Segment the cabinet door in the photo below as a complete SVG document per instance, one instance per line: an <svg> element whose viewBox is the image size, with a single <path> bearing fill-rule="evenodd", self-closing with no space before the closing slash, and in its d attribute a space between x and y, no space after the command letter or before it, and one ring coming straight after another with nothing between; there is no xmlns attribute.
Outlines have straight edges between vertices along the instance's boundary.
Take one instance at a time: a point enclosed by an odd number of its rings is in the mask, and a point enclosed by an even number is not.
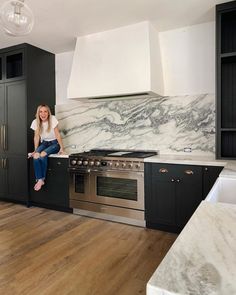
<svg viewBox="0 0 236 295"><path fill-rule="evenodd" d="M68 168L68 159L53 158L49 158L49 167L47 179L47 184L46 182L48 192L47 196L49 200L50 204L59 206L64 207L69 207L69 174L67 170Z"/></svg>
<svg viewBox="0 0 236 295"><path fill-rule="evenodd" d="M5 88L3 84L0 84L0 153L3 152L3 139L4 141L3 129L5 121Z"/></svg>
<svg viewBox="0 0 236 295"><path fill-rule="evenodd" d="M18 82L7 83L5 88L6 104L6 127L5 131L6 135L6 149L7 153L14 154L27 154L27 132L26 115L27 117L26 110L26 88L25 81L16 81Z"/></svg>
<svg viewBox="0 0 236 295"><path fill-rule="evenodd" d="M7 197L8 186L7 185L7 177L6 162L6 158L4 156L0 156L0 198L4 198Z"/></svg>
<svg viewBox="0 0 236 295"><path fill-rule="evenodd" d="M224 167L206 166L204 167L203 168L203 199L205 199L215 182L223 168Z"/></svg>
<svg viewBox="0 0 236 295"><path fill-rule="evenodd" d="M13 155L15 156L9 156L7 159L7 163L8 185L8 195L9 199L17 200L22 201L27 201L28 199L28 169L27 156L17 156Z"/></svg>
<svg viewBox="0 0 236 295"><path fill-rule="evenodd" d="M3 81L3 55L0 55L0 83L4 82Z"/></svg>
<svg viewBox="0 0 236 295"><path fill-rule="evenodd" d="M168 173L169 173L169 169L167 169L168 172L162 172L161 173L162 169L166 169L163 165L155 164L149 164L145 170L145 197L146 221L152 223L156 223L166 225L174 225L175 221L175 185L172 178Z"/></svg>
<svg viewBox="0 0 236 295"><path fill-rule="evenodd" d="M175 181L176 185L176 225L181 228L186 224L200 203L202 199L202 167L198 166L189 166L181 165L179 169L178 177Z"/></svg>
<svg viewBox="0 0 236 295"><path fill-rule="evenodd" d="M68 166L68 159L53 158L49 158L47 176L45 181L45 185L41 189L41 190L37 192L32 189L35 183L33 180L31 183L31 194L30 198L32 202L37 203L43 205L52 205L60 207L69 208L69 175L67 170ZM33 175L33 164L31 161L31 175ZM34 179L34 176L31 178Z"/></svg>

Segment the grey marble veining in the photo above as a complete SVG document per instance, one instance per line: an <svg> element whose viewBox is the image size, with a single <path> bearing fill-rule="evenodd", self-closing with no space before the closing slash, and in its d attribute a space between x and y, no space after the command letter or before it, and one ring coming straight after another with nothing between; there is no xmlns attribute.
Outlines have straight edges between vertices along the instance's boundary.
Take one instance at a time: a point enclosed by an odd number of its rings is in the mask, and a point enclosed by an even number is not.
<svg viewBox="0 0 236 295"><path fill-rule="evenodd" d="M76 145L76 151L88 150L92 148L135 149L160 150L165 153L170 153L183 152L184 147L191 147L193 152L198 154L205 153L213 154L215 143L215 99L214 95L208 94L203 95L187 96L165 97L143 99L110 101L80 101L56 106L56 113L65 147L68 152L73 152L72 145Z"/></svg>
<svg viewBox="0 0 236 295"><path fill-rule="evenodd" d="M169 294L196 295L223 295L236 294L236 284L235 280L236 276L236 205L217 203L214 204L204 201L200 205L167 254L149 281L147 287L147 295L165 295Z"/></svg>

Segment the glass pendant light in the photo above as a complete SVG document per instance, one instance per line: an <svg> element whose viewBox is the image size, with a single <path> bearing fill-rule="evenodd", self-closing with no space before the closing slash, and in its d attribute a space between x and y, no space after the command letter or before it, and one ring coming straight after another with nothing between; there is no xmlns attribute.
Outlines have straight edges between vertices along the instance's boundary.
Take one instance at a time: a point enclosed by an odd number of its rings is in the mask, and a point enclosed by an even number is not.
<svg viewBox="0 0 236 295"><path fill-rule="evenodd" d="M34 23L34 19L33 14L31 10L24 2L24 0L11 0L6 2L1 6L0 11L0 19L3 26L3 28L7 34L9 34L13 36L20 36L25 35L30 33L33 27Z"/></svg>

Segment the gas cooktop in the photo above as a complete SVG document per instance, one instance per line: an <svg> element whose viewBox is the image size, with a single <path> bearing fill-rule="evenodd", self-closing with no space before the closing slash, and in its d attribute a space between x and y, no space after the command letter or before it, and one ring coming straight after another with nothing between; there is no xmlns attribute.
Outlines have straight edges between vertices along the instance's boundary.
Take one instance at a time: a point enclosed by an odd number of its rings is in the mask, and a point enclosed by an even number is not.
<svg viewBox="0 0 236 295"><path fill-rule="evenodd" d="M76 170L74 169L79 169L100 170L119 170L144 171L144 158L156 155L158 153L155 151L140 151L134 150L136 151L124 150L106 150L94 149L87 152L71 154L69 157L69 169Z"/></svg>
<svg viewBox="0 0 236 295"><path fill-rule="evenodd" d="M71 154L70 157L79 157L77 156L84 157L113 157L132 158L144 158L156 155L158 153L155 151L144 151L120 150L106 150L94 149L86 152L78 153Z"/></svg>

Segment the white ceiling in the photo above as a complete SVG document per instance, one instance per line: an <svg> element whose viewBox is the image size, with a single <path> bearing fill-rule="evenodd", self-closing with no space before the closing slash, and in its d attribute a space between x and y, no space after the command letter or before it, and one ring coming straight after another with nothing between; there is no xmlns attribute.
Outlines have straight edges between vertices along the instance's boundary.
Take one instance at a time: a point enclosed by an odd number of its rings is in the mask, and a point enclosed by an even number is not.
<svg viewBox="0 0 236 295"><path fill-rule="evenodd" d="M158 31L163 31L186 26L212 21L215 19L215 5L221 3L230 1L224 0L130 0L24 0L33 11L35 18L35 24L33 30L28 36L22 37L17 37L7 36L0 26L0 48L2 48L21 43L26 42L50 51L56 53L74 50L76 37L88 34L111 29L143 21L148 20L155 26ZM7 0L0 0L1 5Z"/></svg>

